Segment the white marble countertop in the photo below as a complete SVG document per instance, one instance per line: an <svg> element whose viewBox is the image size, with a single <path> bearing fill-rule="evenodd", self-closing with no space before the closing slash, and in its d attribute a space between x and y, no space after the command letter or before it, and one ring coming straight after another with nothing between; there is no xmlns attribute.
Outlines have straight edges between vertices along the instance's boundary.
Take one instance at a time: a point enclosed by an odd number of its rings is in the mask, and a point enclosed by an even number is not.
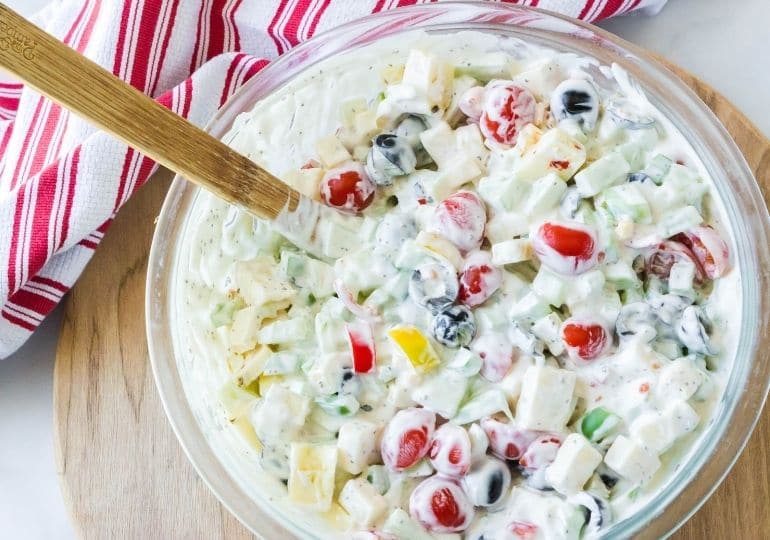
<svg viewBox="0 0 770 540"><path fill-rule="evenodd" d="M23 540L55 540L73 538L74 534L59 489L54 465L52 442L52 376L55 348L61 316L58 309L47 320L28 343L12 357L0 363L0 516L1 537ZM607 22L602 26L626 39L663 55L707 81L745 112L766 135L770 135L770 109L765 101L770 87L770 40L767 36L766 22L770 17L770 3L766 0L744 0L737 4L722 0L670 0L665 9L655 18L630 17ZM32 13L47 0L3 0L7 4L25 14Z"/></svg>

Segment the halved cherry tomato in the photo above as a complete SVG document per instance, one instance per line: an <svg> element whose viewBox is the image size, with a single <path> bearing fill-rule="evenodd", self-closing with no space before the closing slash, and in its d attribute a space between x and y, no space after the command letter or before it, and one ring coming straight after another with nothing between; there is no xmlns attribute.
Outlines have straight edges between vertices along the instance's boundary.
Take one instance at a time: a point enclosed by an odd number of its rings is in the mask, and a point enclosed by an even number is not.
<svg viewBox="0 0 770 540"><path fill-rule="evenodd" d="M730 268L730 259L729 248L720 235L711 226L704 226L691 229L674 237L674 240L678 241L690 249L699 264L708 278L713 279L723 276Z"/></svg>
<svg viewBox="0 0 770 540"><path fill-rule="evenodd" d="M431 463L438 473L456 477L464 475L470 467L471 457L471 447L470 438L465 429L455 424L447 423L436 430L428 453Z"/></svg>
<svg viewBox="0 0 770 540"><path fill-rule="evenodd" d="M538 528L537 526L531 523L527 522L513 521L509 527L509 529L515 536L516 540L530 540L536 537Z"/></svg>
<svg viewBox="0 0 770 540"><path fill-rule="evenodd" d="M526 89L511 83L492 83L485 89L484 104L479 121L479 128L487 139L503 146L515 146L518 135L524 126L534 121L536 112L536 102L534 96Z"/></svg>
<svg viewBox="0 0 770 540"><path fill-rule="evenodd" d="M399 411L390 421L383 432L381 444L381 453L385 466L394 471L402 471L414 465L428 452L435 427L435 414L425 409L419 408L410 408Z"/></svg>
<svg viewBox="0 0 770 540"><path fill-rule="evenodd" d="M518 429L514 424L501 422L492 418L483 418L480 423L481 426L489 440L489 447L493 454L503 459L512 460L516 460L520 459L529 446L538 436L537 432L529 430Z"/></svg>
<svg viewBox="0 0 770 540"><path fill-rule="evenodd" d="M554 461L559 448L563 441L558 435L552 434L546 434L538 437L531 443L519 460L519 464L526 469L535 470L540 469L549 465Z"/></svg>
<svg viewBox="0 0 770 540"><path fill-rule="evenodd" d="M470 307L475 307L482 304L499 289L502 283L502 273L498 267L492 264L489 252L483 251L478 251L471 254L466 260L459 278L459 286L458 301Z"/></svg>
<svg viewBox="0 0 770 540"><path fill-rule="evenodd" d="M553 222L544 222L535 234L532 242L535 252L542 263L550 269L556 272L569 275L582 273L594 267L599 256L596 244L596 236L593 230L584 224L573 222L568 224Z"/></svg>
<svg viewBox="0 0 770 540"><path fill-rule="evenodd" d="M669 277L672 266L676 263L682 261L687 261L693 263L695 267L695 281L699 283L703 281L705 274L701 264L691 249L681 242L672 240L667 240L656 245L648 250L645 256L645 272L649 275L653 275L665 279Z"/></svg>
<svg viewBox="0 0 770 540"><path fill-rule="evenodd" d="M368 323L361 321L353 323L346 323L345 327L348 337L353 363L354 371L360 374L369 373L374 369L376 360L376 354L375 343L371 327Z"/></svg>
<svg viewBox="0 0 770 540"><path fill-rule="evenodd" d="M436 232L442 235L462 251L466 252L479 247L482 241L486 220L486 212L483 202L475 193L468 191L459 191L444 200L436 207L429 227L432 232Z"/></svg>
<svg viewBox="0 0 770 540"><path fill-rule="evenodd" d="M562 325L561 332L562 339L569 351L580 359L585 360L591 360L596 358L602 354L608 345L608 335L603 325L593 322L580 321L569 319Z"/></svg>
<svg viewBox="0 0 770 540"><path fill-rule="evenodd" d="M449 533L462 531L470 525L474 516L474 507L460 485L454 480L435 475L420 483L411 494L409 504L410 514L429 531L439 533Z"/></svg>
<svg viewBox="0 0 770 540"><path fill-rule="evenodd" d="M359 213L373 202L376 186L369 178L361 164L349 161L334 169L328 171L324 176L320 185L320 196L325 204L336 209L350 213Z"/></svg>

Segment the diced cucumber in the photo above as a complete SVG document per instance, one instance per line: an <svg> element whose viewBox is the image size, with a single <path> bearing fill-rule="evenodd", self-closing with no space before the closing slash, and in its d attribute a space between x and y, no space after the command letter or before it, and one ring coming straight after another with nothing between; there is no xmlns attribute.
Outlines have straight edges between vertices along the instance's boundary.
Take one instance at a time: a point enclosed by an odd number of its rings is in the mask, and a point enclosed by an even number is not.
<svg viewBox="0 0 770 540"><path fill-rule="evenodd" d="M557 206L567 188L566 184L559 176L554 173L550 173L534 182L528 197L524 206L525 213L529 216L537 215L550 210Z"/></svg>
<svg viewBox="0 0 770 540"><path fill-rule="evenodd" d="M365 478L375 489L379 494L384 495L388 490L390 486L389 474L384 465L369 465L364 474Z"/></svg>
<svg viewBox="0 0 770 540"><path fill-rule="evenodd" d="M403 243L394 262L395 266L400 269L411 271L423 261L430 257L412 238L403 242Z"/></svg>
<svg viewBox="0 0 770 540"><path fill-rule="evenodd" d="M282 351L271 354L267 361L263 369L263 374L268 376L273 375L285 375L299 372L301 361L301 357L296 353L288 351Z"/></svg>
<svg viewBox="0 0 770 540"><path fill-rule="evenodd" d="M259 330L257 338L258 342L264 344L283 344L296 342L306 339L310 336L312 331L310 321L308 317L303 316L291 319L278 320L266 325Z"/></svg>
<svg viewBox="0 0 770 540"><path fill-rule="evenodd" d="M504 393L498 389L492 389L483 392L473 397L463 405L460 408L454 420L458 424L462 425L470 423L480 419L486 416L490 416L498 412L502 412L512 421L514 420Z"/></svg>
<svg viewBox="0 0 770 540"><path fill-rule="evenodd" d="M630 170L630 166L623 156L618 152L612 152L595 161L575 175L575 180L578 191L582 197L591 197L596 195L606 188L625 179Z"/></svg>
<svg viewBox="0 0 770 540"><path fill-rule="evenodd" d="M455 66L454 72L456 76L470 76L479 81L486 82L495 79L510 79L511 75L511 56L503 52L489 52L474 58L472 62L468 61Z"/></svg>
<svg viewBox="0 0 770 540"><path fill-rule="evenodd" d="M604 205L614 216L618 220L622 218L629 218L636 223L644 224L648 224L652 223L652 213L648 202L638 185L631 183L627 183L611 187L604 190L601 195L600 204Z"/></svg>
<svg viewBox="0 0 770 540"><path fill-rule="evenodd" d="M335 416L348 417L353 415L359 410L360 406L359 402L351 394L338 394L336 395L317 397L314 402L328 414Z"/></svg>
<svg viewBox="0 0 770 540"><path fill-rule="evenodd" d="M698 226L703 222L703 218L697 209L693 206L686 206L668 212L664 215L659 225L660 233L664 238L667 238L690 229Z"/></svg>
<svg viewBox="0 0 770 540"><path fill-rule="evenodd" d="M460 403L465 395L467 383L467 377L463 374L453 370L444 370L439 374L426 379L412 391L412 399L425 408L435 412L445 418L450 419L457 413Z"/></svg>
<svg viewBox="0 0 770 540"><path fill-rule="evenodd" d="M656 154L649 162L643 171L646 175L652 179L654 183L660 185L674 162L669 158L661 154Z"/></svg>
<svg viewBox="0 0 770 540"><path fill-rule="evenodd" d="M563 321L556 313L552 313L539 319L533 324L532 329L533 334L543 341L554 356L560 355L564 350L564 346L563 341L560 335L560 329Z"/></svg>
<svg viewBox="0 0 770 540"><path fill-rule="evenodd" d="M601 298L599 306L599 313L606 321L616 321L622 307L622 303L618 293L610 288L604 288L601 294Z"/></svg>
<svg viewBox="0 0 770 540"><path fill-rule="evenodd" d="M517 212L501 212L494 215L488 222L486 228L486 236L490 242L494 244L511 239L524 234L528 232L528 221L524 216Z"/></svg>
<svg viewBox="0 0 770 540"><path fill-rule="evenodd" d="M330 265L322 261L314 259L296 251L284 248L281 252L280 269L284 276L293 280L295 284L302 288L310 290L316 298L324 298L330 296L334 293L333 282L335 277L333 269Z"/></svg>
<svg viewBox="0 0 770 540"><path fill-rule="evenodd" d="M620 296L622 304L627 304L644 301L644 290L640 287L638 288L628 288L620 291Z"/></svg>
<svg viewBox="0 0 770 540"><path fill-rule="evenodd" d="M600 441L611 432L613 428L619 424L620 420L618 416L612 413L603 407L597 407L586 414L581 421L581 431L586 438L593 442Z"/></svg>
<svg viewBox="0 0 770 540"><path fill-rule="evenodd" d="M549 304L538 296L534 291L530 291L513 305L509 313L510 318L515 321L520 320L524 320L533 321L549 314L551 310Z"/></svg>
<svg viewBox="0 0 770 540"><path fill-rule="evenodd" d="M211 314L210 318L212 325L216 328L232 324L235 312L245 307L245 306L241 298L234 299L228 300L216 304Z"/></svg>
<svg viewBox="0 0 770 540"><path fill-rule="evenodd" d="M695 274L695 266L693 262L685 260L681 260L672 265L669 276L668 283L670 292L681 296L690 297L694 296L693 285Z"/></svg>
<svg viewBox="0 0 770 540"><path fill-rule="evenodd" d="M456 371L466 378L474 376L479 372L482 365L482 360L477 354L465 347L460 347L455 353L452 359L447 364L447 368Z"/></svg>
<svg viewBox="0 0 770 540"><path fill-rule="evenodd" d="M548 270L545 266L541 266L532 283L532 289L538 296L549 304L558 307L564 303L568 287L568 282L563 278Z"/></svg>
<svg viewBox="0 0 770 540"><path fill-rule="evenodd" d="M382 527L382 531L400 539L421 540L433 540L433 537L418 523L411 518L409 514L400 508L396 508L389 516Z"/></svg>
<svg viewBox="0 0 770 540"><path fill-rule="evenodd" d="M230 422L248 413L251 407L254 403L256 399L254 395L240 387L231 381L227 381L221 388L219 392L219 399L227 414Z"/></svg>
<svg viewBox="0 0 770 540"><path fill-rule="evenodd" d="M530 188L530 183L514 177L506 177L499 175L483 177L478 184L478 192L481 198L488 204L494 208L502 209L509 212L515 209L525 199Z"/></svg>
<svg viewBox="0 0 770 540"><path fill-rule="evenodd" d="M604 266L604 273L607 281L614 285L615 289L619 291L624 291L628 289L637 289L641 288L641 282L630 264L624 261L618 261Z"/></svg>

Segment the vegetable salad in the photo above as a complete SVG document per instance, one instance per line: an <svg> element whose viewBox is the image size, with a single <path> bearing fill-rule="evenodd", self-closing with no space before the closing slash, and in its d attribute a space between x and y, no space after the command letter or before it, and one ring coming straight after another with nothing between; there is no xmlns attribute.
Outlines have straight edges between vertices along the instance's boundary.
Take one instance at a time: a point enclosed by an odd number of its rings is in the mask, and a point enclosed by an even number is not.
<svg viewBox="0 0 770 540"><path fill-rule="evenodd" d="M340 63L344 70L320 68L240 118L228 143L268 166L304 195L339 211L318 226L321 252L310 256L263 222L220 204L209 206L192 241L184 284L189 332L197 335L193 363L216 349L222 412L248 436L262 471L286 484L282 496L289 505L330 518L330 534L362 539L497 538L580 538L597 536L658 490L709 420L722 388L731 343L724 298L736 302L734 263L713 187L693 150L620 68L529 44L476 33L447 36L416 35L397 44L368 46Z"/></svg>

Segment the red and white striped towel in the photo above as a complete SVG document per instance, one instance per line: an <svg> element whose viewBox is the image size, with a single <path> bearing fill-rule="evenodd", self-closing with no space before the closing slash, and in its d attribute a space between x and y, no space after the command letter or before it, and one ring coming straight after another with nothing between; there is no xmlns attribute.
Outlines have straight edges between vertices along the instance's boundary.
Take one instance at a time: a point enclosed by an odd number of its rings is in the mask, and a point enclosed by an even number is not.
<svg viewBox="0 0 770 540"><path fill-rule="evenodd" d="M16 82L0 78L0 359L9 355L23 343L71 287L91 257L119 208L154 171L154 163ZM203 125L239 86L257 73L271 59L318 32L366 14L425 1L410 0L59 0L39 14L34 20L64 42L196 124ZM655 13L666 0L507 0L515 3L548 9L591 22L642 8Z"/></svg>

